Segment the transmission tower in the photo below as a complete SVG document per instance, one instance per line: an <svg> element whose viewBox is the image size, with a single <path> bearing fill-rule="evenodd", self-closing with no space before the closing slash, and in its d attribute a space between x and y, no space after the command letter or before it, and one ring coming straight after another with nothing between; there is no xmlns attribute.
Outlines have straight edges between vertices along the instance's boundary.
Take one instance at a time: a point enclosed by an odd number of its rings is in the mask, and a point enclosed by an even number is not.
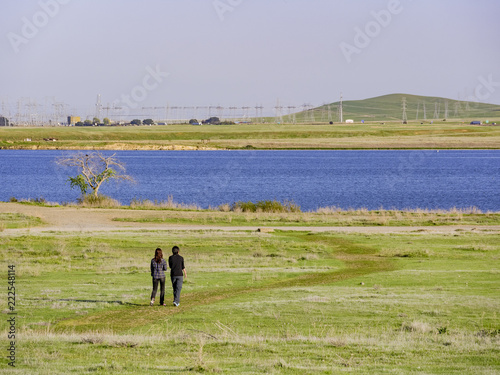
<svg viewBox="0 0 500 375"><path fill-rule="evenodd" d="M243 120L245 121L249 121L249 111L251 107L249 106L244 106L242 107L243 113Z"/></svg>
<svg viewBox="0 0 500 375"><path fill-rule="evenodd" d="M157 122L159 122L157 121L161 119L161 110L165 108L162 106L155 106L154 109L155 119Z"/></svg>
<svg viewBox="0 0 500 375"><path fill-rule="evenodd" d="M263 115L263 111L264 107L261 105L257 105L253 108L255 108L256 117L256 121L260 121L258 122L263 123L264 120Z"/></svg>
<svg viewBox="0 0 500 375"><path fill-rule="evenodd" d="M169 120L170 110L170 106L168 102L167 101L165 108L165 120L167 124Z"/></svg>
<svg viewBox="0 0 500 375"><path fill-rule="evenodd" d="M434 115L434 119L438 119L439 115L438 107L438 103L436 101L435 104L435 108Z"/></svg>
<svg viewBox="0 0 500 375"><path fill-rule="evenodd" d="M324 101L320 108L320 109L321 114L319 122L324 122L326 117L327 117L327 109L326 107L327 105Z"/></svg>
<svg viewBox="0 0 500 375"><path fill-rule="evenodd" d="M420 102L418 102L416 115L416 119L418 122L419 114L420 106Z"/></svg>
<svg viewBox="0 0 500 375"><path fill-rule="evenodd" d="M403 97L402 100L402 109L403 113L402 116L402 120L403 124L407 124L408 120L407 115L407 101L406 97Z"/></svg>
<svg viewBox="0 0 500 375"><path fill-rule="evenodd" d="M122 114L123 107L114 105L112 109L113 111L113 116L114 118L118 117L118 121L121 122L123 119L123 112Z"/></svg>
<svg viewBox="0 0 500 375"><path fill-rule="evenodd" d="M180 107L176 106L173 106L169 108L172 110L172 121L175 123L179 122L178 121L178 108Z"/></svg>
<svg viewBox="0 0 500 375"><path fill-rule="evenodd" d="M293 106L287 106L288 112L288 121L289 121L294 124L296 124L296 118L295 109L296 107L292 105Z"/></svg>
<svg viewBox="0 0 500 375"><path fill-rule="evenodd" d="M112 111L114 107L111 107L109 104L109 102L106 106L106 107L101 108L106 111L106 118L110 119L109 118L109 112L111 109Z"/></svg>
<svg viewBox="0 0 500 375"><path fill-rule="evenodd" d="M218 118L222 120L224 109L224 107L219 105L219 106L216 107L218 117L217 115Z"/></svg>
<svg viewBox="0 0 500 375"><path fill-rule="evenodd" d="M6 98L2 98L2 112L1 114L6 117L10 117L10 110L8 113L7 108L6 101L7 101L8 103L8 99L6 100L4 99Z"/></svg>
<svg viewBox="0 0 500 375"><path fill-rule="evenodd" d="M342 123L343 123L343 97L341 92L340 97L340 99L338 107L338 114L339 122Z"/></svg>
<svg viewBox="0 0 500 375"><path fill-rule="evenodd" d="M448 112L448 101L445 101L445 108L444 119L446 119L447 121L449 113Z"/></svg>
<svg viewBox="0 0 500 375"><path fill-rule="evenodd" d="M21 122L21 101L22 100L18 99L17 104L16 120L16 124L18 124L18 126Z"/></svg>
<svg viewBox="0 0 500 375"><path fill-rule="evenodd" d="M316 122L315 121L315 115L314 106L311 104L309 104L308 107L308 121L312 123Z"/></svg>
<svg viewBox="0 0 500 375"><path fill-rule="evenodd" d="M27 120L26 123L30 125L34 125L34 126L38 125L38 105L36 101L36 100L31 101L31 98L29 98L28 103L26 103L25 107L27 108L26 112L26 116Z"/></svg>
<svg viewBox="0 0 500 375"><path fill-rule="evenodd" d="M236 118L236 111L238 107L233 106L229 106L231 107L228 107L229 111L229 116L230 120L234 121Z"/></svg>
<svg viewBox="0 0 500 375"><path fill-rule="evenodd" d="M427 119L426 110L426 104L427 103L423 102L423 119L425 120Z"/></svg>
<svg viewBox="0 0 500 375"><path fill-rule="evenodd" d="M277 103L275 107L274 106L275 112L275 122L280 124L283 123L283 118L282 111L283 107L280 104L279 98L278 100L277 98Z"/></svg>
<svg viewBox="0 0 500 375"><path fill-rule="evenodd" d="M65 104L61 102L56 102L52 104L54 106L55 116L55 123L57 124L60 122L63 115Z"/></svg>
<svg viewBox="0 0 500 375"><path fill-rule="evenodd" d="M99 119L101 119L102 104L101 103L101 94L98 94L97 97L96 104L95 117Z"/></svg>

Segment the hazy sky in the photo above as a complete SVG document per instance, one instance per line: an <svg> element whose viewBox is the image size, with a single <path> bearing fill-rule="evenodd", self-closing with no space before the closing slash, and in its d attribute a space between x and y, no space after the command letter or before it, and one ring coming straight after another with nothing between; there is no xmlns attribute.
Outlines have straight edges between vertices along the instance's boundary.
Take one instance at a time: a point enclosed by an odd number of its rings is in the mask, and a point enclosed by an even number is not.
<svg viewBox="0 0 500 375"><path fill-rule="evenodd" d="M337 101L341 91L345 99L360 99L392 93L403 93L475 100L500 104L500 21L500 0L202 0L25 0L3 1L0 6L0 51L1 55L0 98L11 103L27 96L42 101L49 96L78 108L92 107L100 93L103 104L116 103L132 107L174 105L273 106L278 98L283 105L319 104Z"/></svg>

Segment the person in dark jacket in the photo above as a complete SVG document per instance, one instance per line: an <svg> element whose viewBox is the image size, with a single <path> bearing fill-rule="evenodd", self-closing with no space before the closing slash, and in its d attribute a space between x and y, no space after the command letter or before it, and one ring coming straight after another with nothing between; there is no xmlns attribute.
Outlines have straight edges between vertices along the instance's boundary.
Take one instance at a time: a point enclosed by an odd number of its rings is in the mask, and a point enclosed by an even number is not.
<svg viewBox="0 0 500 375"><path fill-rule="evenodd" d="M179 247L175 245L172 249L172 254L169 258L169 266L171 270L170 272L173 290L174 299L173 304L176 307L180 305L180 296L184 278L187 279L187 275L186 270L184 265L184 261L183 257L179 255Z"/></svg>
<svg viewBox="0 0 500 375"><path fill-rule="evenodd" d="M165 306L164 300L165 292L165 272L167 269L167 264L163 256L161 248L157 248L155 251L155 255L150 264L153 287L151 296L151 300L150 305L152 306L154 304L158 286L160 283L160 305Z"/></svg>

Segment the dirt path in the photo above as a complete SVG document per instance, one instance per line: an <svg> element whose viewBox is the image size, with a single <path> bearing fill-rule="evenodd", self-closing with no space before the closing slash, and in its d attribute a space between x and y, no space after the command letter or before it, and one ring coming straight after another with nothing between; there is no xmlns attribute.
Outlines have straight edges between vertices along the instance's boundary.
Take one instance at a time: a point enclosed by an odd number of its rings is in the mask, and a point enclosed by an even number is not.
<svg viewBox="0 0 500 375"><path fill-rule="evenodd" d="M159 223L141 223L114 221L115 218L127 218L138 219L158 215L158 211L152 210L99 209L68 207L46 207L13 203L0 202L0 213L18 213L38 217L44 221L45 225L36 227L17 229L5 229L0 235L23 234L29 233L33 234L53 231L78 232L155 230L209 230L232 231L256 231L260 226L232 226L171 224ZM324 232L330 231L356 233L399 233L419 231L429 233L451 233L458 230L473 231L487 231L500 232L500 226L496 225L485 226L459 225L437 227L423 226L392 227L388 226L359 227L274 226L265 226L266 229L297 231Z"/></svg>

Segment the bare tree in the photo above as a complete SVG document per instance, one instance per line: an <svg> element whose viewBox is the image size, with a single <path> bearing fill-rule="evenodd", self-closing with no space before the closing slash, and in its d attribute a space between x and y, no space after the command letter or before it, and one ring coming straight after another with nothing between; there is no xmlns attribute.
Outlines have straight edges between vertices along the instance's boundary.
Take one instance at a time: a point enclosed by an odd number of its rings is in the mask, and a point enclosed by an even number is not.
<svg viewBox="0 0 500 375"><path fill-rule="evenodd" d="M91 194L97 198L99 189L103 183L112 179L115 180L129 181L134 182L134 180L131 176L124 174L125 170L124 164L117 159L114 154L110 156L105 156L99 152L83 153L85 152L79 152L69 156L61 157L56 160L56 163L63 166L76 167L79 169L79 174L75 177L68 178L72 188L79 188L83 196Z"/></svg>

